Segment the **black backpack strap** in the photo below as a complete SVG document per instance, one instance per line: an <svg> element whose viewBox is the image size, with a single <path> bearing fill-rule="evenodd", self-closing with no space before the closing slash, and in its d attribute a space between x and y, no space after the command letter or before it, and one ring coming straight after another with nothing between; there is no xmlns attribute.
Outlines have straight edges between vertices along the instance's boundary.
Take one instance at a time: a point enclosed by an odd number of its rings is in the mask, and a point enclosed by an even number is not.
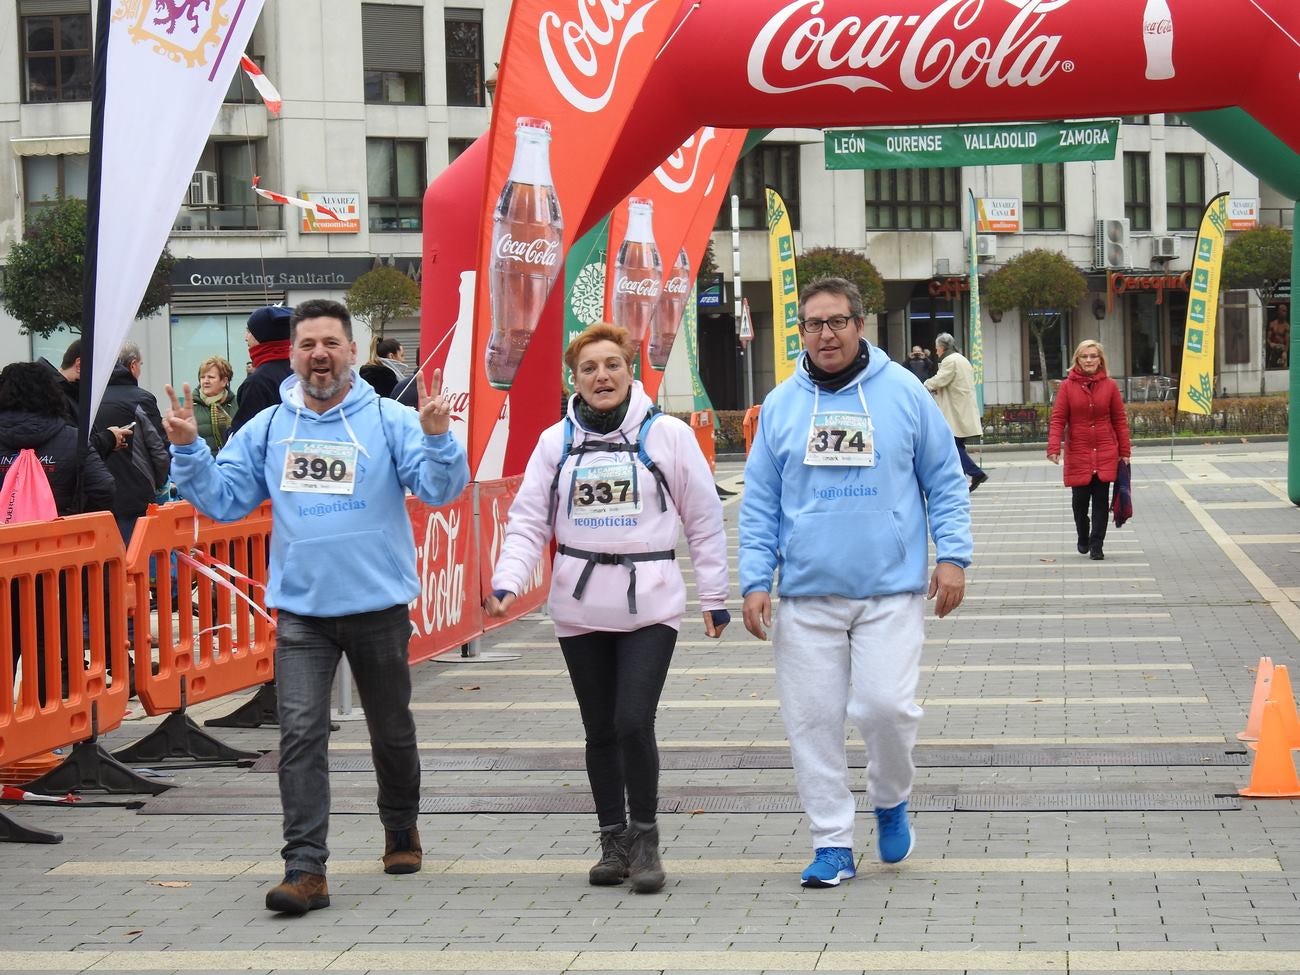
<svg viewBox="0 0 1300 975"><path fill-rule="evenodd" d="M627 596L629 612L633 615L637 614L636 592L636 562L671 560L676 559L676 552L671 550L636 553L603 553L593 552L560 544L556 550L561 554L587 561L573 590L573 598L580 600L594 568L597 564L617 565L621 564L627 567L630 575Z"/></svg>

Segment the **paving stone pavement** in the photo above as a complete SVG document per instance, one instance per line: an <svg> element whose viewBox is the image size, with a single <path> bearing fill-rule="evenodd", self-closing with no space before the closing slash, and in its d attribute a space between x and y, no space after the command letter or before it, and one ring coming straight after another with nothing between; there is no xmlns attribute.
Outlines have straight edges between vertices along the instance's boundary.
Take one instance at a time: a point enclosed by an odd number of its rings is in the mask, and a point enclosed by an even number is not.
<svg viewBox="0 0 1300 975"><path fill-rule="evenodd" d="M1260 655L1291 665L1300 659L1300 512L1285 499L1285 445L1237 444L1139 448L1134 471L1135 520L1108 536L1104 563L1078 556L1060 472L1030 451L988 453L990 480L972 497L977 550L965 605L949 620L929 622L921 687L923 752L943 759L918 767L917 853L896 868L877 863L870 812L858 819L859 877L832 890L803 891L797 879L811 852L801 813L754 811L794 793L767 646L746 635L738 617L716 645L688 614L657 724L665 755L661 830L669 883L659 896L588 887L584 874L598 847L592 814L540 810L588 808L579 719L549 623L540 615L500 631L481 648L519 654L508 662L429 662L414 670L426 802L493 803L496 811L426 814L420 821L427 867L415 876L385 877L363 722L340 721L331 756L356 771L333 772L331 907L296 919L266 913L262 896L279 878L279 815L272 766L157 769L179 788L133 808L5 808L15 820L63 832L62 845L0 845L0 971L337 972L972 972L1293 972L1300 969L1300 818L1292 800L1225 802L1234 808L1203 808L1247 783L1250 771L1235 734L1244 726ZM215 732L234 747L273 751L277 732L271 728ZM1135 764L1150 749L1209 751L1197 764ZM130 743L153 722L137 716L105 740L110 749ZM723 461L718 483L742 491L740 464ZM1158 808L1153 792L1200 799L1184 808ZM861 745L851 739L856 789L863 786ZM733 547L739 494L725 508ZM223 702L193 712L198 719L231 709ZM732 811L701 811L706 799Z"/></svg>

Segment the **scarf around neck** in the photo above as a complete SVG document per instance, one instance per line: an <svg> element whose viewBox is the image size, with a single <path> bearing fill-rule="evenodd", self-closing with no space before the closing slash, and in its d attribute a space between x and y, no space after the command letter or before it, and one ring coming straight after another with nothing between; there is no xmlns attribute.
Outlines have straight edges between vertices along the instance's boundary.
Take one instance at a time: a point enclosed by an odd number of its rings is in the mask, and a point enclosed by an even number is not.
<svg viewBox="0 0 1300 975"><path fill-rule="evenodd" d="M629 395L621 404L609 411L599 411L592 407L580 396L575 394L575 414L581 426L585 429L598 434L608 434L619 428L626 416L630 403L630 388Z"/></svg>
<svg viewBox="0 0 1300 975"><path fill-rule="evenodd" d="M857 376L867 368L869 361L869 346L865 339L859 339L859 353L850 364L840 371L832 373L826 371L814 364L809 356L805 356L803 360L805 370L816 385L829 392L836 392L850 384Z"/></svg>

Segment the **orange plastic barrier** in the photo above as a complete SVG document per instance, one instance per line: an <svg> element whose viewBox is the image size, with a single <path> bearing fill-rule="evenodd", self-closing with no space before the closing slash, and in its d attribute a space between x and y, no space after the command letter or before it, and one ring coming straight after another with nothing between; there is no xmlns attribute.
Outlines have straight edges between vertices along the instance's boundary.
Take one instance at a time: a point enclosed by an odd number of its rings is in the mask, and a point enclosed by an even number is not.
<svg viewBox="0 0 1300 975"><path fill-rule="evenodd" d="M182 705L182 678L185 685L185 704L191 705L261 685L273 677L274 631L269 622L231 591L195 569L187 560L174 558L174 553L190 554L195 549L262 585L267 579L267 548L272 524L269 501L241 521L221 524L197 513L191 504L183 501L153 507L137 522L126 557L133 598L136 689L146 711L152 715L179 710ZM264 591L250 582L231 581L234 587L264 608ZM157 605L156 615L150 612L152 594ZM156 642L156 657L150 646Z"/></svg>
<svg viewBox="0 0 1300 975"><path fill-rule="evenodd" d="M414 531L420 592L411 609L412 633L408 654L413 664L465 644L482 634L483 614L477 586L479 549L476 539L474 504L475 485L470 484L454 502L435 508L412 496L407 497L407 509Z"/></svg>
<svg viewBox="0 0 1300 975"><path fill-rule="evenodd" d="M716 452L714 419L711 411L698 411L691 414L690 425L694 429L697 441L709 465L711 471L716 471L715 458Z"/></svg>
<svg viewBox="0 0 1300 975"><path fill-rule="evenodd" d="M0 696L0 765L8 765L52 749L89 739L93 734L111 731L121 724L128 700L125 559L120 534L111 514L98 513L61 518L51 523L29 523L0 527ZM66 687L61 674L63 649L69 662ZM14 672L18 658L22 664L22 679L15 690ZM38 689L42 673L46 690L44 704Z"/></svg>
<svg viewBox="0 0 1300 975"><path fill-rule="evenodd" d="M757 405L753 405L746 410L742 422L742 427L745 445L745 454L748 456L757 432L761 407Z"/></svg>
<svg viewBox="0 0 1300 975"><path fill-rule="evenodd" d="M485 599L491 592L491 575L503 544L509 510L523 480L522 474L513 477L478 483L478 521L481 572L480 576L481 598ZM544 605L549 591L551 570L551 553L546 551L529 581L528 589L518 595L507 616L499 618L484 617L484 633L501 627Z"/></svg>

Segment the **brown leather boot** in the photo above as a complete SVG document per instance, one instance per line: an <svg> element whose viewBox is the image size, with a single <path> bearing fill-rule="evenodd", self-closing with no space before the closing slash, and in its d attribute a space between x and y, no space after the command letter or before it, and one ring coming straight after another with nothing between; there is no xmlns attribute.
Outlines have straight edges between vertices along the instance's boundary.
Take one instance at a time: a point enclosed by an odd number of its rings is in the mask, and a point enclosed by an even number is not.
<svg viewBox="0 0 1300 975"><path fill-rule="evenodd" d="M413 825L405 829L395 830L385 830L385 851L382 858L386 874L406 874L418 872L422 865L422 847L417 827Z"/></svg>
<svg viewBox="0 0 1300 975"><path fill-rule="evenodd" d="M643 824L633 822L628 828L626 841L630 880L630 886L635 893L643 894L658 892L665 884L665 875L659 853L659 833L656 824Z"/></svg>
<svg viewBox="0 0 1300 975"><path fill-rule="evenodd" d="M271 911L298 915L329 906L330 902L326 877L320 874L314 874L299 870L288 870L282 882L267 893L265 900L266 908Z"/></svg>
<svg viewBox="0 0 1300 975"><path fill-rule="evenodd" d="M620 885L628 875L629 867L626 846L626 827L620 827L615 830L604 830L600 831L601 856L599 860L589 871L589 884L599 886Z"/></svg>

